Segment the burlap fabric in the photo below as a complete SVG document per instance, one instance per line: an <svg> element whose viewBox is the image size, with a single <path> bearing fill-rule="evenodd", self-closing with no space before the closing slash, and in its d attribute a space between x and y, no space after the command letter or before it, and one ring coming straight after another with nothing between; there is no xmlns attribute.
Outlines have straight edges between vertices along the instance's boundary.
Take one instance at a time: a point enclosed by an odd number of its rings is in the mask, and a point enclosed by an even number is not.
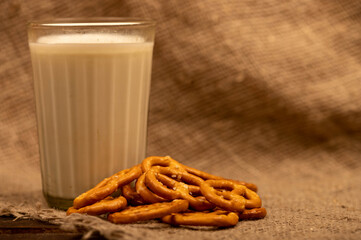
<svg viewBox="0 0 361 240"><path fill-rule="evenodd" d="M0 215L12 214L21 217L31 217L58 224L67 230L85 229L89 231L88 236L95 231L109 238L140 239L182 239L186 236L195 239L361 239L360 177L361 171L361 2L353 0L295 1L256 1L252 0L224 1L215 0L203 1L186 0L182 1L100 1L1 0L0 6ZM256 183L269 214L264 220L241 222L234 228L218 230L183 228L172 228L156 222L127 225L114 225L95 217L75 216L65 217L65 213L47 208L42 197L32 81L32 73L26 34L26 22L31 19L58 17L88 17L93 16L137 16L154 18L158 24L153 69L149 126L148 155L170 155L181 162L212 173Z"/></svg>

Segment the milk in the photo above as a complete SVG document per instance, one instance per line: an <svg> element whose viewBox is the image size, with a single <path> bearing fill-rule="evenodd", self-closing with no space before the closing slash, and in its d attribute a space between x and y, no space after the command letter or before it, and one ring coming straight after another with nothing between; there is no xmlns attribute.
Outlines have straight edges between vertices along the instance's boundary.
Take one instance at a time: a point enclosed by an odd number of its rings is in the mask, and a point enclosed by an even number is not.
<svg viewBox="0 0 361 240"><path fill-rule="evenodd" d="M146 149L147 120L153 43L149 43L138 37L109 34L73 34L42 37L35 43L30 43L30 47L33 66L38 128L43 185L43 190L46 195L56 198L72 199L95 185L101 180L125 168L131 167L145 158Z"/></svg>

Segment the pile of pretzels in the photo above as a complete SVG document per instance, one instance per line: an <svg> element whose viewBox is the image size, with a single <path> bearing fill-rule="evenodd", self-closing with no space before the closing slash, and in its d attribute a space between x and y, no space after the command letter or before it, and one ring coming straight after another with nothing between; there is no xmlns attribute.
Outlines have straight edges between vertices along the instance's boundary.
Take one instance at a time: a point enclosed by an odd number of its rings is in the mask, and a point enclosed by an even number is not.
<svg viewBox="0 0 361 240"><path fill-rule="evenodd" d="M74 199L73 206L67 210L67 215L74 213L82 213L92 215L101 215L106 214L109 221L118 224L123 224L160 218L162 222L177 226L184 225L226 227L235 226L239 220L257 219L264 218L267 213L257 193L257 185L241 181L222 178L184 165L168 156L163 157L153 156L144 159L142 163L131 168L123 170L103 180L91 189ZM122 193L114 198L114 193L118 192Z"/></svg>

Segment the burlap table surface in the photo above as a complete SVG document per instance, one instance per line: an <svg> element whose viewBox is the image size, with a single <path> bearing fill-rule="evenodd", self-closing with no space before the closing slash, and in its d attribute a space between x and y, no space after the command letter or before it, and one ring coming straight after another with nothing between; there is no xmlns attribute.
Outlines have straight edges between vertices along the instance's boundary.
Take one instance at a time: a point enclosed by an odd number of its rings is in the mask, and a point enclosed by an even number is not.
<svg viewBox="0 0 361 240"><path fill-rule="evenodd" d="M336 1L256 1L252 0L236 1L209 0L159 1L155 0L141 1L38 1L2 0L0 4L0 207L0 215L12 214L19 217L30 217L58 224L66 230L84 229L90 232L85 237L96 231L108 238L140 239L181 239L185 237L207 239L361 239L360 183L361 179L361 2L352 0ZM31 67L27 43L26 22L32 19L59 17L88 17L93 16L136 16L154 18L158 24L153 68L148 137L148 155L169 155L185 164L219 175L254 182L259 186L259 193L269 214L264 220L240 222L236 227L229 229L172 228L167 225L156 222L125 225L115 225L94 217L74 215L66 218L64 212L47 208L42 196Z"/></svg>

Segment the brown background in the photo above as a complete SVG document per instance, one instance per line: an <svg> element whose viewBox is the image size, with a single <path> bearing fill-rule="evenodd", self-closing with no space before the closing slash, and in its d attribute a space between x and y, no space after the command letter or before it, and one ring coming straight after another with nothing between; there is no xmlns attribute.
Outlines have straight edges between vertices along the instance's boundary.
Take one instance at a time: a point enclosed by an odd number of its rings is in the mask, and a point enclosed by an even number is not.
<svg viewBox="0 0 361 240"><path fill-rule="evenodd" d="M203 230L159 228L152 225L117 226L111 230L99 229L85 223L86 227L98 231L111 239L113 232L128 230L128 237L181 238L184 234L200 238L237 239L241 238L359 239L361 235L360 177L361 133L361 2L352 0L294 1L271 0L267 1L244 0L240 1L195 1L191 0L177 1L156 0L140 1L91 1L1 0L0 8L0 214L25 212L41 219L51 221L49 216L37 212L45 207L43 201L35 206L29 203L40 201L41 191L31 64L27 45L26 24L28 20L59 17L128 16L149 17L157 21L157 32L154 56L148 138L148 155L170 155L181 162L219 175L246 180L257 184L265 206L270 214L263 220L239 223L234 229L213 231ZM60 218L69 226L76 225L73 220ZM26 211L20 207L29 204Z"/></svg>

